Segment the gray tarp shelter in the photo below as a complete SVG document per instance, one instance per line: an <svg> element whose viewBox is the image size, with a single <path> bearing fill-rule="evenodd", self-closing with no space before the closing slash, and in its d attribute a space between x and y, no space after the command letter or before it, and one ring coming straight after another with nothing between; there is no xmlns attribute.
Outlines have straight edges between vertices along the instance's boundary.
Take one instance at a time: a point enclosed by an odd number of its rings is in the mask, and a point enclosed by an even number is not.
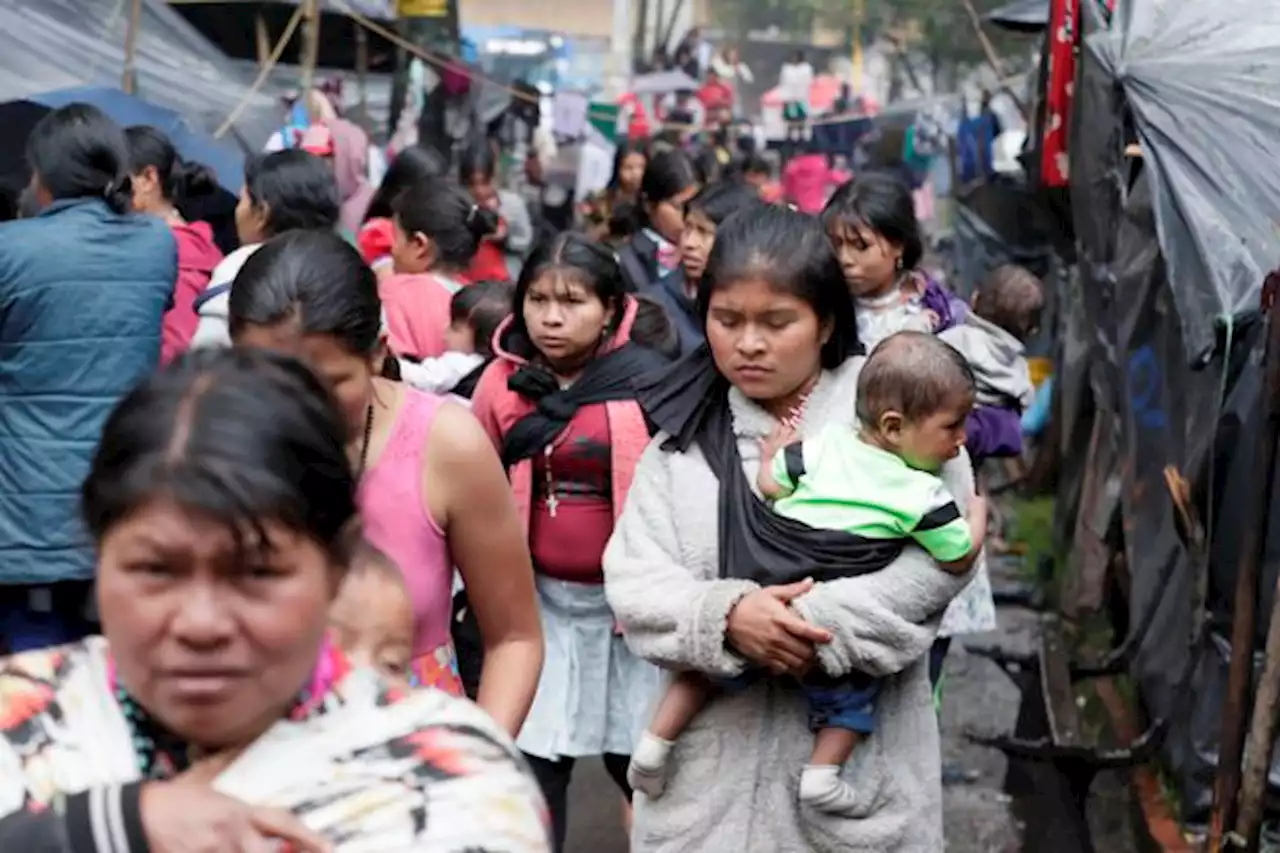
<svg viewBox="0 0 1280 853"><path fill-rule="evenodd" d="M119 86L122 80L125 41L130 5L129 0L0 0L0 102L22 99L38 93L89 85ZM214 132L248 91L252 80L232 66L223 54L162 0L145 0L135 58L139 97L181 113L195 131ZM258 150L278 125L282 110L266 95L255 95L234 125L235 134L252 149Z"/></svg>
<svg viewBox="0 0 1280 853"><path fill-rule="evenodd" d="M1145 0L1120 3L1110 28L1087 37L1086 46L1121 87L1131 109L1151 180L1156 227L1190 357L1197 357L1213 347L1215 324L1256 311L1263 276L1280 265L1280 162L1275 155L1275 140L1280 138L1280 50L1280 4L1241 0L1186 2L1182 0Z"/></svg>

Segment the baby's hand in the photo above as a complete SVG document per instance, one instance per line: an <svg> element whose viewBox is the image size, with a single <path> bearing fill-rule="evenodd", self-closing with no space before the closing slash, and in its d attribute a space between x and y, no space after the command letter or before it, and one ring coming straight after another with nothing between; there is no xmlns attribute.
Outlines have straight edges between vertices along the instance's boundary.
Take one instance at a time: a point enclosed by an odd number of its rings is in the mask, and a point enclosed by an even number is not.
<svg viewBox="0 0 1280 853"><path fill-rule="evenodd" d="M796 435L793 428L780 424L770 435L761 441L761 457L757 480L757 485L761 493L766 499L775 500L782 496L786 491L775 479L773 473L773 461L785 447L795 441Z"/></svg>
<svg viewBox="0 0 1280 853"><path fill-rule="evenodd" d="M767 465L787 446L796 441L796 432L794 427L784 424L779 424L761 443L761 457L762 465Z"/></svg>

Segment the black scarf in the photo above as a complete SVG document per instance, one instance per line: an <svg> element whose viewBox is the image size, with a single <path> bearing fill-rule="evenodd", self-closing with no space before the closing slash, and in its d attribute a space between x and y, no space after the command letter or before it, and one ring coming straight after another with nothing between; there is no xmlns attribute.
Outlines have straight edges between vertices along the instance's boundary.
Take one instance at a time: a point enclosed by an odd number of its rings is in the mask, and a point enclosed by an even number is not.
<svg viewBox="0 0 1280 853"><path fill-rule="evenodd" d="M462 378L448 393L467 399L471 399L482 375L493 358L486 358L483 362Z"/></svg>
<svg viewBox="0 0 1280 853"><path fill-rule="evenodd" d="M522 460L530 458L556 438L567 427L581 406L636 398L635 381L637 377L651 372L663 364L661 357L645 348L628 343L610 352L593 358L576 382L562 390L555 376L546 369L530 364L521 367L508 379L508 388L536 404L536 409L514 424L505 436L501 456L504 467L508 468Z"/></svg>
<svg viewBox="0 0 1280 853"><path fill-rule="evenodd" d="M705 344L661 374L648 376L641 383L640 402L653 422L672 437L663 446L665 450L683 452L696 442L719 481L719 515L718 520L719 576L746 579L765 585L785 584L811 577L818 582L864 574L886 568L901 552L905 541L872 539L844 532L819 529L774 513L752 489L743 470L729 404L729 384L717 371Z"/></svg>

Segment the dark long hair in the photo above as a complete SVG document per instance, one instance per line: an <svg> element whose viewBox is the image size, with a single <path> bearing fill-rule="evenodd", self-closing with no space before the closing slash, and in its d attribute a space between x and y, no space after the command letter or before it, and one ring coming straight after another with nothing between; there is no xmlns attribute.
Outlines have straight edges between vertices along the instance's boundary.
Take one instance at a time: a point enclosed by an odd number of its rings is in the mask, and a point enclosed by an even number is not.
<svg viewBox="0 0 1280 853"><path fill-rule="evenodd" d="M624 296L627 290L624 277L613 252L601 244L577 232L565 232L536 248L524 265L517 283L512 303L512 323L507 333L505 345L512 353L527 359L535 358L538 353L530 338L524 316L524 304L530 287L544 275L557 271L582 284L607 307L614 308L612 326L605 331L610 334L622 320Z"/></svg>
<svg viewBox="0 0 1280 853"><path fill-rule="evenodd" d="M734 181L721 181L704 187L685 205L686 214L697 211L703 213L717 227L732 215L764 205L755 189L745 184Z"/></svg>
<svg viewBox="0 0 1280 853"><path fill-rule="evenodd" d="M118 214L131 210L132 199L128 149L122 129L97 107L83 103L74 103L52 111L38 122L27 140L26 159L40 184L54 200L101 198Z"/></svg>
<svg viewBox="0 0 1280 853"><path fill-rule="evenodd" d="M429 178L437 178L445 175L448 167L447 161L435 150L421 145L413 145L399 152L391 163L365 214L365 221L375 218L391 218L393 214L393 204L398 195L414 184Z"/></svg>
<svg viewBox="0 0 1280 853"><path fill-rule="evenodd" d="M860 173L855 179L845 184L834 193L821 214L822 223L829 231L838 224L861 225L878 234L889 242L903 248L902 263L905 270L914 269L923 257L923 243L910 187L894 174L881 171Z"/></svg>
<svg viewBox="0 0 1280 853"><path fill-rule="evenodd" d="M229 303L229 331L234 341L246 326L273 327L285 322L296 323L302 335L322 335L334 338L352 355L365 356L374 353L380 340L381 307L375 275L349 243L330 231L294 231L272 239L246 260L231 291Z"/></svg>
<svg viewBox="0 0 1280 853"><path fill-rule="evenodd" d="M245 190L254 205L266 207L271 235L277 235L294 230L331 230L336 227L340 211L339 192L332 170L319 158L298 149L289 149L247 159L245 167Z"/></svg>
<svg viewBox="0 0 1280 853"><path fill-rule="evenodd" d="M784 207L761 204L728 218L720 225L697 296L698 312L705 326L712 292L746 279L762 279L779 291L791 294L811 307L822 324L831 323L833 333L821 351L821 364L826 370L837 367L861 351L857 336L854 302L845 282L839 261L821 224L816 218Z"/></svg>
<svg viewBox="0 0 1280 853"><path fill-rule="evenodd" d="M356 481L347 457L344 420L324 384L299 361L258 350L207 349L192 351L151 376L120 401L106 423L89 474L82 487L82 512L88 530L98 542L115 526L152 499L165 498L217 520L232 530L239 550L267 547L264 524L273 520L313 540L327 552L336 568L347 565L350 523L356 516Z"/></svg>
<svg viewBox="0 0 1280 853"><path fill-rule="evenodd" d="M464 269L470 264L478 249L481 239L497 230L499 219L495 213L475 204L469 193L442 178L431 178L415 183L398 195L392 206L396 218L406 234L422 233L435 244L438 259L447 266Z"/></svg>
<svg viewBox="0 0 1280 853"><path fill-rule="evenodd" d="M608 191L617 191L620 187L620 174L624 163L629 157L637 154L645 157L647 166L649 155L647 143L643 140L628 140L617 147L615 154L611 176L607 185Z"/></svg>
<svg viewBox="0 0 1280 853"><path fill-rule="evenodd" d="M210 168L202 164L185 161L178 154L168 136L158 129L150 126L131 126L124 131L129 153L131 175L138 175L148 168L155 168L162 197L165 201L181 206L188 199L212 194L218 190L217 180Z"/></svg>

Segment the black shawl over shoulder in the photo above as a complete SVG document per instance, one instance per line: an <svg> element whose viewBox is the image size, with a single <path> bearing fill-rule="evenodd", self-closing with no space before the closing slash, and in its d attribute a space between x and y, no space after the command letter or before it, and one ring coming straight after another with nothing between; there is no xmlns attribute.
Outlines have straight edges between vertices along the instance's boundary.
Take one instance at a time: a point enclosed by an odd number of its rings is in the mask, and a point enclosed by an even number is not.
<svg viewBox="0 0 1280 853"><path fill-rule="evenodd" d="M719 576L746 579L765 585L785 584L811 577L818 582L870 573L885 568L901 554L905 540L878 540L838 531L818 529L775 513L753 491L744 472L733 427L726 380L718 372L705 345L661 373L648 376L642 382L640 402L653 422L672 437L663 445L667 451L684 451L696 442L719 481Z"/></svg>
<svg viewBox="0 0 1280 853"><path fill-rule="evenodd" d="M509 468L516 463L533 456L549 444L565 429L582 406L620 400L637 399L635 380L663 366L666 362L656 353L632 343L627 343L618 348L593 359L578 379L570 387L562 389L554 376L548 371L534 365L524 365L508 379L508 388L536 404L536 409L515 423L505 436L501 456L504 467Z"/></svg>

